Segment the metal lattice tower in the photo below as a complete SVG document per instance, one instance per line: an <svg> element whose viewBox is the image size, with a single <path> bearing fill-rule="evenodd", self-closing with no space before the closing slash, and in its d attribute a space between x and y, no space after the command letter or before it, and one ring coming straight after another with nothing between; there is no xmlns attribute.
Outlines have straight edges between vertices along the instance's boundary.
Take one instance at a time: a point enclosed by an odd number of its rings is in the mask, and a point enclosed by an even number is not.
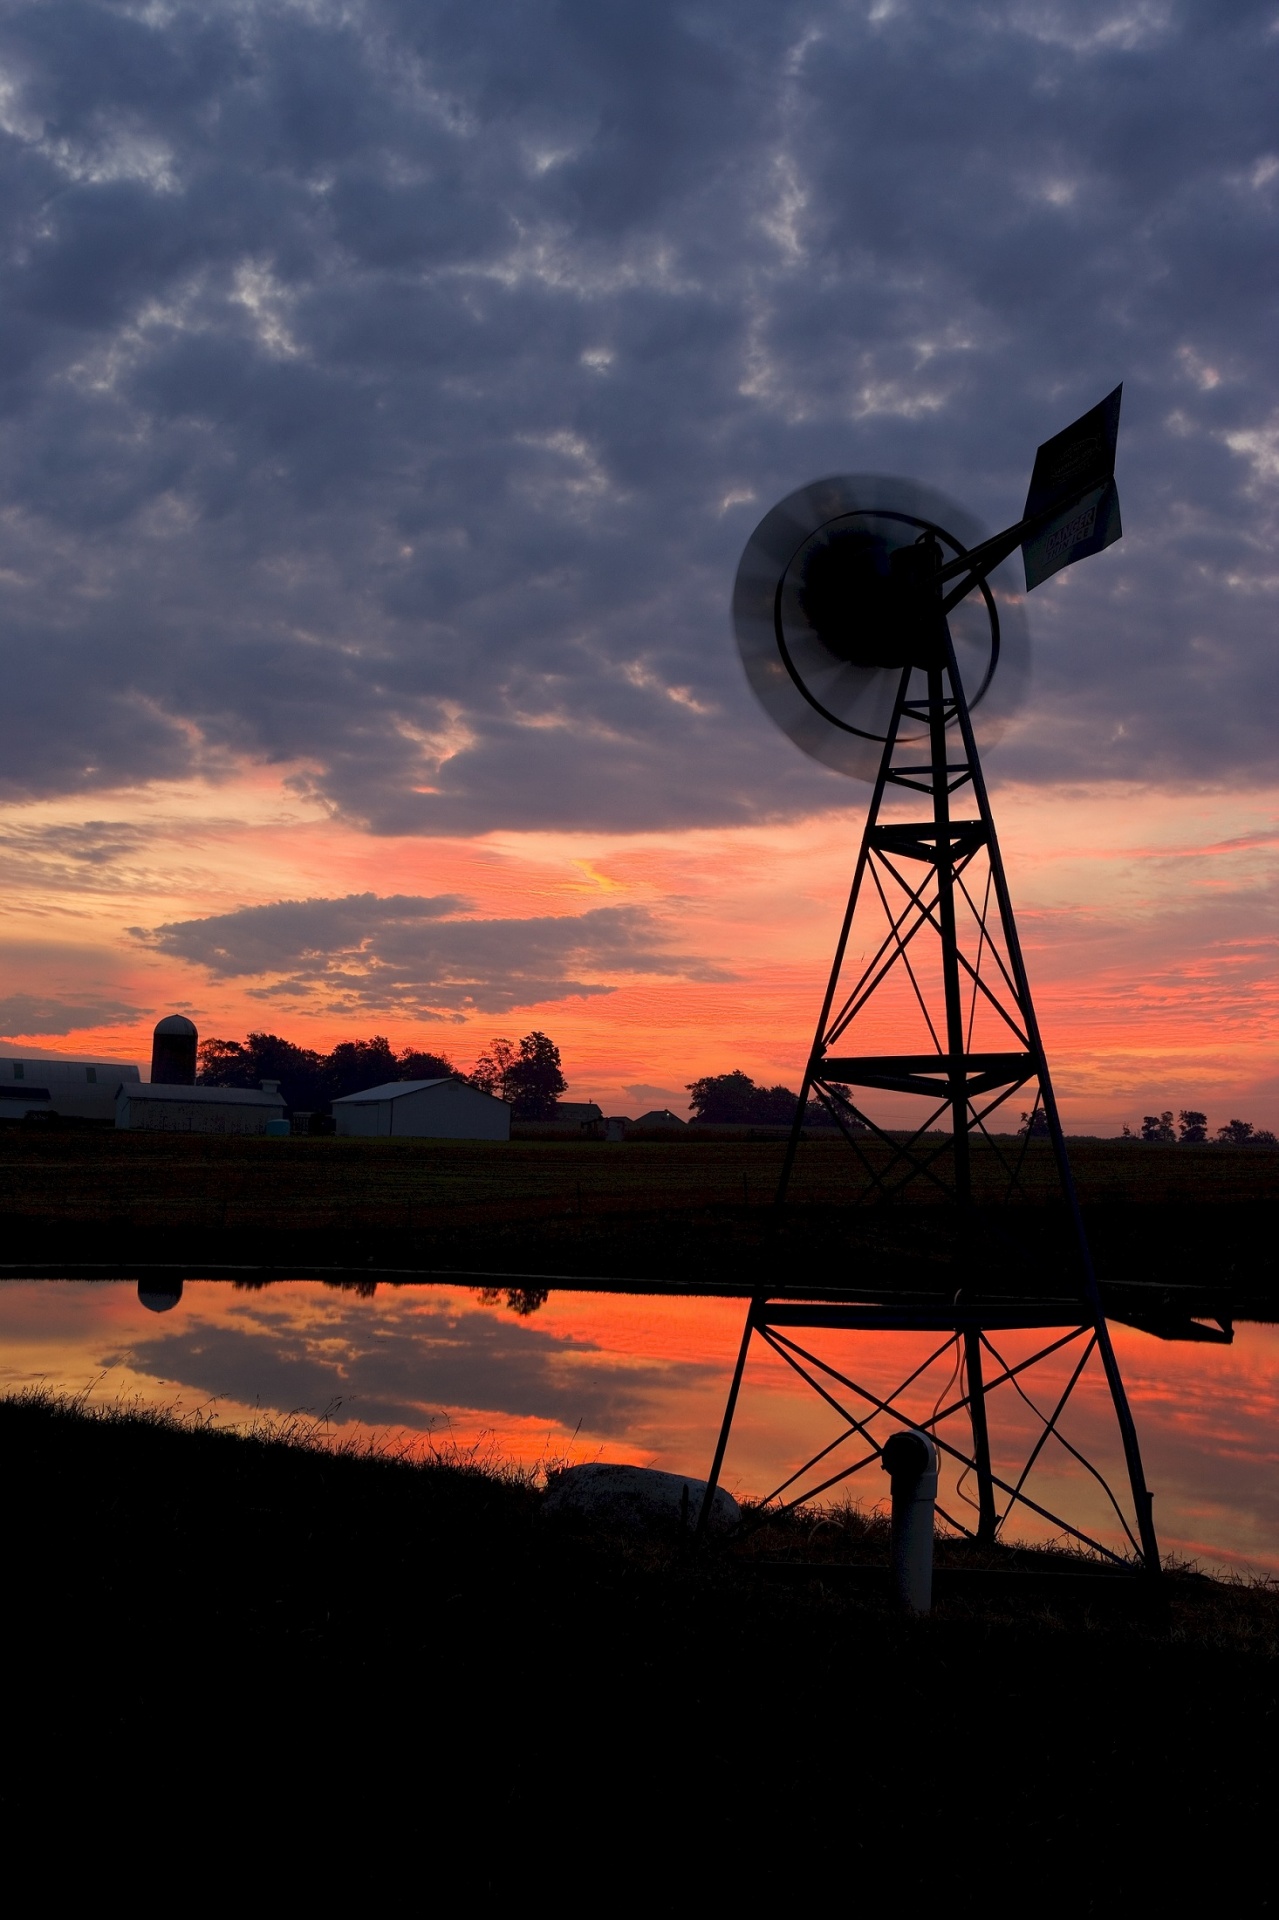
<svg viewBox="0 0 1279 1920"><path fill-rule="evenodd" d="M906 1423L924 1429L976 1490L974 1525L942 1510L954 1529L990 1545L1016 1510L1031 1512L1076 1543L1111 1560L1124 1559L1026 1489L1048 1446L1061 1446L1103 1486L1128 1542L1129 1561L1155 1573L1159 1555L1137 1436L1103 1311L1017 933L949 614L976 585L986 599L997 660L1000 628L985 576L1017 543L1026 543L1028 582L1046 539L1059 538L1054 567L1100 545L1095 521L1080 520L1078 474L1034 516L1035 482L1024 521L973 551L918 515L856 508L858 523L910 520L911 544L894 552L889 584L906 581L874 642L821 639L859 669L857 719L887 670L893 677L875 734L878 764L850 893L780 1179L779 1219L789 1202L809 1097L825 1105L861 1171L860 1205L930 1198L948 1223L950 1255L945 1288L856 1283L856 1274L761 1289L752 1297L703 1506L705 1520L721 1471L752 1346L758 1339L813 1389L844 1424L840 1432L776 1488L763 1506L794 1507L823 1494L877 1461L888 1432ZM878 1393L795 1337L824 1330L938 1333L942 1344L891 1393ZM1126 1468L1128 1502L1122 1502L1062 1429L1068 1402L1091 1363L1105 1378ZM1033 1139L1042 1133L1050 1143L1057 1185L1055 1263L1000 1222L1024 1192ZM987 1402L1007 1389L1037 1415L1038 1431L1026 1457L1007 1466L992 1458ZM847 725L798 670L784 625L784 568L772 599L777 650L791 682L822 718L866 739L871 729ZM950 1367L954 1391L943 1390L931 1417L906 1419L901 1395L931 1369ZM1045 1408L1027 1393L1036 1365L1067 1362L1066 1382ZM1012 1329L1042 1333L1043 1345L1013 1365L1002 1356L995 1337ZM1019 1141L987 1124L1016 1093L1030 1103ZM761 696L777 718L777 694L767 681ZM918 1118L904 1129L899 1118L910 1107Z"/></svg>

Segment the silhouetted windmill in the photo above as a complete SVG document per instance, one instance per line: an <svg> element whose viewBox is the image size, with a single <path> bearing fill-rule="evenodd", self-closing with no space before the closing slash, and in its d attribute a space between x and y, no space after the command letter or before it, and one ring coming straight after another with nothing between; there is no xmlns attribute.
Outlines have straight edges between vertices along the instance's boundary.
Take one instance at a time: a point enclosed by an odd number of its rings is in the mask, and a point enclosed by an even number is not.
<svg viewBox="0 0 1279 1920"><path fill-rule="evenodd" d="M1062 1430L1067 1404L1092 1360L1100 1365L1119 1428L1131 1497L1130 1514L1106 1487L1137 1562L1154 1572L1160 1563L1136 1433L1099 1296L1021 951L980 761L978 733L991 738L1021 693L1028 647L1020 602L996 584L996 570L1021 546L1027 590L1121 537L1115 470L1119 390L1038 450L1023 518L990 540L950 501L913 483L876 476L839 477L806 487L775 506L751 536L738 571L732 610L741 654L752 687L771 718L813 758L874 783L853 880L781 1176L779 1206L791 1197L806 1103L819 1099L846 1137L862 1203L933 1197L940 1207L894 1220L857 1272L838 1259L752 1298L712 1468L704 1513L718 1481L753 1340L759 1338L831 1406L843 1429L768 1498L788 1507L812 1498L878 1461L887 1433L904 1424L925 1428L976 1494L974 1525L945 1513L958 1530L992 1543L1015 1506L1029 1511L1097 1553L1122 1558L1028 1492L1050 1442L1102 1477ZM876 1392L796 1338L802 1330L907 1329L944 1335L935 1353L891 1394ZM1034 1409L1040 1427L1028 1457L1007 1468L992 1458L986 1402L1001 1387ZM1031 1138L1046 1122L1058 1211L1006 1209L1046 1172ZM1023 1088L1034 1097L1020 1143L994 1134L991 1116ZM908 1416L903 1394L947 1366L952 1374L930 1417ZM1070 1363L1047 1410L1030 1399L1027 1374L1052 1358ZM1013 1329L1043 1330L1036 1352L1012 1364L993 1337ZM1066 1224L1064 1239L1043 1230L1053 1218ZM903 1130L902 1114L914 1104L920 1117Z"/></svg>

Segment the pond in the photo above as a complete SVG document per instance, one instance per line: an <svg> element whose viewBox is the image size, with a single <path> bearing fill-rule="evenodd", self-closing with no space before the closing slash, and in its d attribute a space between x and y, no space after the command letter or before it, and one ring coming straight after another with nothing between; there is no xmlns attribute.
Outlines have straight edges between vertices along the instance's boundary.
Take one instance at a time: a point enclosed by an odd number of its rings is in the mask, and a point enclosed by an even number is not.
<svg viewBox="0 0 1279 1920"><path fill-rule="evenodd" d="M421 1451L456 1448L535 1467L602 1458L703 1475L709 1464L745 1310L739 1299L554 1291L546 1297L486 1293L465 1284L381 1286L370 1292L299 1280L246 1289L224 1281L188 1281L169 1312L147 1310L133 1282L0 1282L0 1391L34 1383L86 1393L93 1403L139 1401L235 1426L299 1414L336 1440L354 1436ZM1279 1575L1279 1326L1241 1323L1231 1345L1169 1343L1118 1325L1112 1329L1142 1443L1162 1550L1212 1570ZM763 1495L840 1430L836 1418L781 1361L757 1346L746 1380L723 1480L732 1492ZM939 1344L938 1336L858 1332L825 1337L824 1356L878 1392L894 1387ZM1049 1444L1036 1470L1035 1495L1112 1546L1123 1544L1102 1492L1064 1449ZM1068 1436L1121 1488L1123 1477L1109 1403L1094 1361L1071 1404ZM1037 1427L1028 1408L1006 1388L989 1399L996 1460L1023 1459ZM917 1417L935 1407L954 1371L947 1352L900 1403ZM1074 1359L1063 1353L1025 1382L1039 1407L1050 1409ZM835 1490L871 1507L886 1497L885 1477L873 1467ZM1044 1340L1034 1335L998 1335L1000 1356L1012 1362ZM972 1491L951 1475L942 1498L966 1516ZM1050 1537L1033 1515L1009 1530L1019 1538Z"/></svg>

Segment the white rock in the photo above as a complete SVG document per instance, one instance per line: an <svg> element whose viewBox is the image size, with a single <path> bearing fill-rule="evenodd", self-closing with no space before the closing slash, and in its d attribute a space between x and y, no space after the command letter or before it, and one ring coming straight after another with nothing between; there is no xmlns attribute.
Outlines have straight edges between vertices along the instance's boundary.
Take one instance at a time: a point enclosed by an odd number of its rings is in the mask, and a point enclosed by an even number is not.
<svg viewBox="0 0 1279 1920"><path fill-rule="evenodd" d="M554 1477L543 1501L543 1512L552 1515L570 1515L629 1530L678 1530L683 1521L691 1532L695 1528L706 1484L703 1479L621 1464L594 1463L567 1469ZM710 1517L710 1527L718 1532L737 1524L741 1510L732 1496L719 1487L715 1495Z"/></svg>

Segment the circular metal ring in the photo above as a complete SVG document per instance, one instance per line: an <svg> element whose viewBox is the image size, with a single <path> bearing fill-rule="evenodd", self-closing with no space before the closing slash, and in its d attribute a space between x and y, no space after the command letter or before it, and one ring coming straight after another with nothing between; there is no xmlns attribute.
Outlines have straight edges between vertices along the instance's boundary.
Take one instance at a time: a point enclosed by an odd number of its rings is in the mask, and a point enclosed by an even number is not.
<svg viewBox="0 0 1279 1920"><path fill-rule="evenodd" d="M892 519L934 534L950 548L956 557L967 550L941 526L915 516L888 509L868 509L834 516L814 529L799 542L778 581L774 597L774 626L779 653L794 685L811 707L831 724L844 731L882 743L888 736L854 726L829 711L807 686L794 662L786 642L782 614L782 597L790 570L799 554L821 533L843 520L874 518ZM970 711L978 705L989 688L999 659L1000 629L998 610L986 580L983 576L977 584L985 602L991 630L990 660L977 691L968 701Z"/></svg>
<svg viewBox="0 0 1279 1920"><path fill-rule="evenodd" d="M904 668L870 665L834 646L804 601L800 562L805 552L860 525L877 550L873 568L884 578L886 556L919 534L934 534L949 560L979 544L984 531L972 517L944 495L906 479L864 474L837 476L810 484L783 499L759 522L741 557L734 589L733 620L740 656L753 692L773 720L802 750L828 767L859 778L875 779ZM988 748L1019 701L1028 673L1029 649L1020 588L1007 568L982 581L950 612L948 627L958 673L973 686L968 701L981 745ZM873 598L864 604L870 632L887 632L874 608ZM862 628L862 603L855 591L848 601L855 628Z"/></svg>

